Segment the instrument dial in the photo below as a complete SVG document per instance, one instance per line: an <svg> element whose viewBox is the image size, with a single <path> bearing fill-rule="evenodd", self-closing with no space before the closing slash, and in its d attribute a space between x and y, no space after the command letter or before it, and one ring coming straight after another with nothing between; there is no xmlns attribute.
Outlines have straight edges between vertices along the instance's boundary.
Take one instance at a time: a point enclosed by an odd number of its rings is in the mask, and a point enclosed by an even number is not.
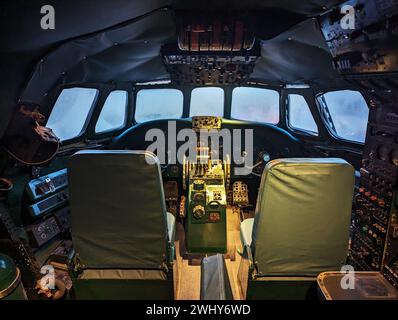
<svg viewBox="0 0 398 320"><path fill-rule="evenodd" d="M193 208L193 214L196 219L201 219L205 214L205 209L202 205L198 205Z"/></svg>
<svg viewBox="0 0 398 320"><path fill-rule="evenodd" d="M200 202L205 201L205 195L203 193L199 192L195 193L193 196L193 200L196 202Z"/></svg>

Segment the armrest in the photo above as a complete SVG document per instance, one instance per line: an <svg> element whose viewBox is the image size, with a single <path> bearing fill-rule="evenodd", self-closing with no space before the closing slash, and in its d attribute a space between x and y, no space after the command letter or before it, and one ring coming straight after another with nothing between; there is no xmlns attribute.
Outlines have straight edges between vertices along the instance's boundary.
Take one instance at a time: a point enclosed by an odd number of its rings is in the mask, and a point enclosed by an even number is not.
<svg viewBox="0 0 398 320"><path fill-rule="evenodd" d="M245 220L241 222L240 228L240 232L241 240L243 247L248 246L250 246L252 241L252 235L254 222L254 218L248 218L250 219L245 219Z"/></svg>
<svg viewBox="0 0 398 320"><path fill-rule="evenodd" d="M176 224L176 219L172 213L167 212L167 225L168 235L168 239L171 245L174 245L175 238Z"/></svg>

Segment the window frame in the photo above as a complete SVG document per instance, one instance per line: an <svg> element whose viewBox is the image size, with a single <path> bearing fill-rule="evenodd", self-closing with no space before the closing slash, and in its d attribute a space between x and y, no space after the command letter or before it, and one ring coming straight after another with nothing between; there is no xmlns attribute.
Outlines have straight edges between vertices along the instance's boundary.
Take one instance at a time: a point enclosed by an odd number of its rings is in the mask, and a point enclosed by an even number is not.
<svg viewBox="0 0 398 320"><path fill-rule="evenodd" d="M346 139L337 135L337 132L333 132L333 131L328 124L328 120L325 119L325 115L323 111L323 107L320 100L320 97L325 94L330 92L343 91L347 90L354 91L358 92L363 98L369 110L369 103L365 95L359 90L351 87L345 88L334 88L330 90L325 90L317 92L314 96L315 102L320 116L324 126L330 137L339 143L343 143L357 147L364 147L366 143L366 137L367 127L365 133L365 141L361 142L353 140ZM368 126L369 122L369 117L366 125Z"/></svg>
<svg viewBox="0 0 398 320"><path fill-rule="evenodd" d="M120 88L116 88L109 90L104 97L104 98L100 106L98 106L98 114L93 121L93 125L94 135L97 136L102 136L113 132L117 132L123 129L127 126L129 122L130 104L130 93L128 90ZM126 93L126 97L125 114L124 121L122 125L115 128L113 128L102 131L97 132L96 129L99 120L102 112L109 97L114 91L122 91Z"/></svg>
<svg viewBox="0 0 398 320"><path fill-rule="evenodd" d="M237 86L233 86L230 91L229 107L228 118L232 120L241 121L260 124L282 127L283 121L283 112L282 101L283 95L282 90L278 87L269 86L265 85L261 86L260 84L246 84L248 85ZM269 122L261 121L245 120L239 119L232 117L232 111L233 91L237 88L252 88L268 90L276 91L279 95L278 103L279 113L279 117L278 122L274 124Z"/></svg>
<svg viewBox="0 0 398 320"><path fill-rule="evenodd" d="M82 128L79 134L76 136L62 141L62 146L69 145L82 140L86 136L90 129L90 125L92 120L93 115L102 99L103 93L102 88L92 84L79 84L68 85L59 87L51 102L51 106L48 110L46 120L46 126L53 110L60 96L64 90L69 89L77 88L88 89L93 89L98 91L95 98L93 101Z"/></svg>
<svg viewBox="0 0 398 320"><path fill-rule="evenodd" d="M131 119L132 117L132 125L136 125L144 123L149 121L164 120L168 119L170 118L160 119L155 119L142 122L138 122L136 119L137 104L138 98L138 93L143 90L169 89L177 90L181 92L183 98L182 105L182 109L181 116L178 118L174 118L177 119L181 119L185 117L186 99L186 93L184 89L183 91L183 87L178 88L174 86L172 86L168 84L164 85L160 84L160 85L155 84L153 85L141 85L133 86L133 90L134 100L132 111L131 109L132 114Z"/></svg>
<svg viewBox="0 0 398 320"><path fill-rule="evenodd" d="M307 135L314 137L319 137L320 135L320 130L321 132L319 125L314 116L309 103L308 102L306 96L300 93L296 92L289 92L289 90L286 94L286 125L292 132L299 133ZM317 132L312 131L304 129L305 128L297 128L292 125L291 126L290 115L290 95L297 95L302 97L306 103L311 116L317 128Z"/></svg>

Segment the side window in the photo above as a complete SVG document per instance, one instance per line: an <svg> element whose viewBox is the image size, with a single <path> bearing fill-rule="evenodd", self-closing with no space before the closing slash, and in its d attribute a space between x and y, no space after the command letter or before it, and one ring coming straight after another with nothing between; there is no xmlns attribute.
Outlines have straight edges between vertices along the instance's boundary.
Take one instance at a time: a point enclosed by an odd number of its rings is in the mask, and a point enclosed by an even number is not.
<svg viewBox="0 0 398 320"><path fill-rule="evenodd" d="M367 125L369 114L369 109L365 100L359 91L345 90L341 90L337 91L328 92L319 96L317 98L320 105L322 117L331 132L338 138L355 142L364 143L366 135Z"/></svg>
<svg viewBox="0 0 398 320"><path fill-rule="evenodd" d="M47 122L47 126L52 129L57 136L63 141L77 137L84 133L86 123L93 107L96 103L99 91L97 89L74 87L76 88L64 89L59 96L54 106Z"/></svg>
<svg viewBox="0 0 398 320"><path fill-rule="evenodd" d="M217 87L203 87L193 89L191 94L190 111L190 116L217 116L222 117L224 114L224 89Z"/></svg>
<svg viewBox="0 0 398 320"><path fill-rule="evenodd" d="M101 133L122 128L125 124L126 120L128 100L128 92L121 90L115 90L110 93L107 98L104 104L95 127L95 133Z"/></svg>
<svg viewBox="0 0 398 320"><path fill-rule="evenodd" d="M293 129L304 131L312 134L317 135L318 133L318 128L316 123L312 115L309 107L305 99L302 95L294 94L288 94L288 120L289 126Z"/></svg>
<svg viewBox="0 0 398 320"><path fill-rule="evenodd" d="M176 89L143 89L137 92L135 118L136 122L141 123L147 121L159 119L180 118L183 112L183 95L181 91Z"/></svg>
<svg viewBox="0 0 398 320"><path fill-rule="evenodd" d="M277 91L268 89L249 87L239 87L234 89L232 94L231 117L240 120L263 122L273 124L277 124L279 121L279 94Z"/></svg>

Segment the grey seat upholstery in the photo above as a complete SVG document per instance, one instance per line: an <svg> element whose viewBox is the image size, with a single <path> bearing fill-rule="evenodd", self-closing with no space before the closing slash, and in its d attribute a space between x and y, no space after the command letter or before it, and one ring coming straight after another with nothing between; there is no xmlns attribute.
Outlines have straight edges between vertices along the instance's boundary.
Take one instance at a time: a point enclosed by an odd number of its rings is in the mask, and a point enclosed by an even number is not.
<svg viewBox="0 0 398 320"><path fill-rule="evenodd" d="M241 225L241 236L242 242L252 257L254 278L259 279L263 277L316 277L319 273L329 270L339 270L346 260L348 249L350 218L355 176L353 167L343 159L284 159L274 160L268 163L264 171L261 182L256 207L255 218L245 220Z"/></svg>
<svg viewBox="0 0 398 320"><path fill-rule="evenodd" d="M134 289L137 281L145 281L148 286L152 286L151 282L169 279L172 262L175 224L174 216L166 212L161 173L158 160L153 154L143 151L81 151L72 156L68 166L71 207L71 227L72 239L82 272L75 282L76 293L84 298L99 298L103 297L100 291L106 292L106 298L110 297L106 282L121 287L128 284L129 289L123 290L124 298L139 298L141 294ZM142 288L142 282L138 285Z"/></svg>

